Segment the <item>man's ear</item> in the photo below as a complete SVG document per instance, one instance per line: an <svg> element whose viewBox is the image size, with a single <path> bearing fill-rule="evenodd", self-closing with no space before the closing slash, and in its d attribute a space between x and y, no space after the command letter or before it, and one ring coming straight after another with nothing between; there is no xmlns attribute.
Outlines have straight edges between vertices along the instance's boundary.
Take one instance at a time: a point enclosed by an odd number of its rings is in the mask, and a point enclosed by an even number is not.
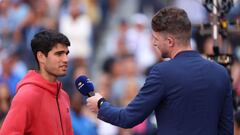
<svg viewBox="0 0 240 135"><path fill-rule="evenodd" d="M169 47L173 47L175 44L175 38L173 36L169 35L167 38L167 39L169 46Z"/></svg>
<svg viewBox="0 0 240 135"><path fill-rule="evenodd" d="M37 58L39 62L40 63L41 63L45 62L46 58L46 56L40 51L38 51L37 54Z"/></svg>

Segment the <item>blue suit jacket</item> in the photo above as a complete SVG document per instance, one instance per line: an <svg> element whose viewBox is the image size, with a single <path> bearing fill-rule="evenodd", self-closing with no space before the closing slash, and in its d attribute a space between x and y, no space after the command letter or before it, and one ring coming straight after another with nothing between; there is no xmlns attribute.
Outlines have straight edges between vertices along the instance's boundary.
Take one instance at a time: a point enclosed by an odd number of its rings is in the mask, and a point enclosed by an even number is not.
<svg viewBox="0 0 240 135"><path fill-rule="evenodd" d="M232 95L231 83L228 73L224 67L214 62L204 59L197 51L185 51L179 53L174 59L155 65L148 76L144 85L141 89L136 97L124 108L113 107L109 102L104 102L101 107L98 113L98 118L117 126L125 128L130 128L140 123L154 111L156 116L158 128L158 134L161 135L233 135L233 118Z"/></svg>

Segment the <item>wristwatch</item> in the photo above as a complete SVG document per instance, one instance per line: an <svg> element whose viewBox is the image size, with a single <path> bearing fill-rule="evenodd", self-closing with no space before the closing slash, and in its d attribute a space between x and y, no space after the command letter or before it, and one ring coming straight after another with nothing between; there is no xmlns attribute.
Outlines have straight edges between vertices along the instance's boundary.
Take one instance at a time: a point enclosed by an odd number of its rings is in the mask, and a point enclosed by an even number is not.
<svg viewBox="0 0 240 135"><path fill-rule="evenodd" d="M103 98L103 97L99 99L98 102L98 109L100 109L101 105L106 101L105 98Z"/></svg>

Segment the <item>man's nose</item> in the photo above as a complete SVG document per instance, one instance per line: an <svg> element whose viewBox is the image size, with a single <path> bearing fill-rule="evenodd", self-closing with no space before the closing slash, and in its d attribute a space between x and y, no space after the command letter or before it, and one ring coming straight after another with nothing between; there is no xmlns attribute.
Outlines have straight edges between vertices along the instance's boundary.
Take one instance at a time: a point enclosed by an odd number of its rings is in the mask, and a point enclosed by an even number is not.
<svg viewBox="0 0 240 135"><path fill-rule="evenodd" d="M63 58L62 58L64 62L68 62L68 55L64 54L66 55L63 55Z"/></svg>

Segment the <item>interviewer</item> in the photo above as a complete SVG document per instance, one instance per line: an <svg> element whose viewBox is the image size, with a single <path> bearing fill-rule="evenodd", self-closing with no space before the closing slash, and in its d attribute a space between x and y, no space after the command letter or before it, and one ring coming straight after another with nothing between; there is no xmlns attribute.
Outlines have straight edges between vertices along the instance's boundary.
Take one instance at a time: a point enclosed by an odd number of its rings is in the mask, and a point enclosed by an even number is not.
<svg viewBox="0 0 240 135"><path fill-rule="evenodd" d="M233 119L232 92L230 78L225 68L213 61L206 60L197 52L192 50L190 46L191 28L191 24L185 11L177 8L164 8L155 14L152 20L152 41L155 48L161 52L163 58L171 58L171 60L156 64L152 69L144 85L134 99L124 108L113 107L109 102L105 101L100 94L96 93L94 96L87 99L87 105L92 111L97 113L99 119L117 126L125 128L130 128L142 122L154 111L156 116L158 128L158 135L233 135Z"/></svg>

